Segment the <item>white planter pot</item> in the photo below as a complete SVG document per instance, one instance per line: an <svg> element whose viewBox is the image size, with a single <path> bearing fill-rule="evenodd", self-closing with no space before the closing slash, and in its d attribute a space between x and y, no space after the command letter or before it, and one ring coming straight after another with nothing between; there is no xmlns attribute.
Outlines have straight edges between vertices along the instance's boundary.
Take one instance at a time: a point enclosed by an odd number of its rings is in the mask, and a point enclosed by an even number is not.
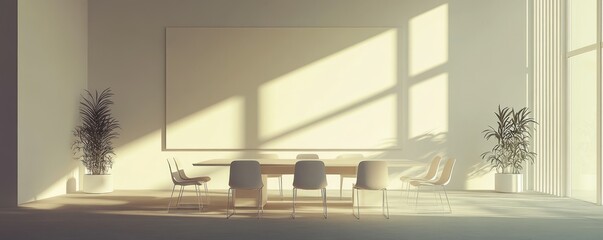
<svg viewBox="0 0 603 240"><path fill-rule="evenodd" d="M521 174L504 174L499 173L495 174L495 191L499 192L510 193L514 193L523 192L523 175Z"/></svg>
<svg viewBox="0 0 603 240"><path fill-rule="evenodd" d="M113 176L111 175L84 175L83 178L83 187L82 191L86 193L106 193L113 192Z"/></svg>

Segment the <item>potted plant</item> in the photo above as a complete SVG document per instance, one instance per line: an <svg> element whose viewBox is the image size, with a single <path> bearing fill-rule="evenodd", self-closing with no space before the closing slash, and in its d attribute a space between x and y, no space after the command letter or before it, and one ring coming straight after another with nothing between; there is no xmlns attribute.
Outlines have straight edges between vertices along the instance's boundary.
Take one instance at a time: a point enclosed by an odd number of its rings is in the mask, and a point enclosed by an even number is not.
<svg viewBox="0 0 603 240"><path fill-rule="evenodd" d="M114 150L112 140L118 136L117 129L120 128L119 123L111 114L110 108L113 103L111 99L113 94L108 87L100 93L96 90L94 94L86 90L86 94L82 96L80 103L80 113L82 120L81 125L77 126L74 131L75 138L73 146L74 153L79 160L81 160L86 169L86 173L83 178L83 191L89 193L105 193L113 191L113 179L109 172L113 164Z"/></svg>
<svg viewBox="0 0 603 240"><path fill-rule="evenodd" d="M495 190L499 192L523 192L523 176L521 172L524 163L527 162L532 164L536 155L535 152L530 151L530 145L532 136L533 124L538 124L530 115L531 113L526 106L518 111L508 107L502 108L499 106L496 113L498 128L491 127L483 131L485 140L493 138L497 141L491 150L483 153L481 157L492 164L492 168L496 169L495 182Z"/></svg>

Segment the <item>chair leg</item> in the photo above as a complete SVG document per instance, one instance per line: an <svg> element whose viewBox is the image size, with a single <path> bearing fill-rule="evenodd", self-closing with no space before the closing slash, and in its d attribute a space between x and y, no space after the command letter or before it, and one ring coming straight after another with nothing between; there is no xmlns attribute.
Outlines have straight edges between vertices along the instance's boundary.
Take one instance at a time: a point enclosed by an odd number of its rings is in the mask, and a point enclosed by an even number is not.
<svg viewBox="0 0 603 240"><path fill-rule="evenodd" d="M352 212L354 216L356 216L355 213L354 206L355 208L355 189L353 186L352 191Z"/></svg>
<svg viewBox="0 0 603 240"><path fill-rule="evenodd" d="M323 213L325 220L328 216L327 203L327 197L326 188L324 188L322 189L323 201Z"/></svg>
<svg viewBox="0 0 603 240"><path fill-rule="evenodd" d="M386 216L385 215L385 192L386 191L382 190L382 215Z"/></svg>
<svg viewBox="0 0 603 240"><path fill-rule="evenodd" d="M203 208L201 204L200 195L201 195L199 190L199 186L197 185L195 185L195 191L197 199L198 204L199 212L201 212Z"/></svg>
<svg viewBox="0 0 603 240"><path fill-rule="evenodd" d="M179 208L181 199L182 199L182 197L184 190L184 186L180 185L180 189L179 194L177 200L176 207Z"/></svg>
<svg viewBox="0 0 603 240"><path fill-rule="evenodd" d="M236 214L236 193L237 193L236 189L233 189L232 192L232 200L233 214Z"/></svg>
<svg viewBox="0 0 603 240"><path fill-rule="evenodd" d="M411 185L409 180L407 183L407 191L406 189L407 193L407 204L409 204L410 203L410 199Z"/></svg>
<svg viewBox="0 0 603 240"><path fill-rule="evenodd" d="M209 204L210 204L210 200L208 190L207 182L206 182L202 185L204 185L205 193L206 203Z"/></svg>
<svg viewBox="0 0 603 240"><path fill-rule="evenodd" d="M235 197L236 199L236 189L233 189L229 188L228 190L227 199L228 197L227 206L227 219L231 217L232 215L236 214ZM232 203L232 213L229 214L229 209L231 205ZM231 192L232 190L232 194Z"/></svg>
<svg viewBox="0 0 603 240"><path fill-rule="evenodd" d="M441 195L441 191L437 191L438 196L440 201L440 205L442 209L443 211L444 209L443 200Z"/></svg>
<svg viewBox="0 0 603 240"><path fill-rule="evenodd" d="M343 183L344 178L343 175L340 175L340 200L342 199Z"/></svg>
<svg viewBox="0 0 603 240"><path fill-rule="evenodd" d="M420 188L420 185L418 185L416 186L416 190L415 205L415 211L417 208L418 204L418 200Z"/></svg>
<svg viewBox="0 0 603 240"><path fill-rule="evenodd" d="M442 184L442 188L444 191L448 205L449 209L449 213L452 213L452 211L449 200L447 194L447 192L444 186Z"/></svg>
<svg viewBox="0 0 603 240"><path fill-rule="evenodd" d="M296 211L295 206L296 201L296 197L297 189L295 188L293 188L292 197L293 199L292 203L293 201L292 212L292 219L295 219L295 215Z"/></svg>
<svg viewBox="0 0 603 240"><path fill-rule="evenodd" d="M230 197L231 193L231 189L230 188L228 189L227 198L226 214L226 217L227 219L230 218L231 215L229 215L229 211L231 198Z"/></svg>
<svg viewBox="0 0 603 240"><path fill-rule="evenodd" d="M385 207L387 212L386 216L384 213L385 218L388 219L389 219L389 206L388 202L387 189L383 189L383 194Z"/></svg>
<svg viewBox="0 0 603 240"><path fill-rule="evenodd" d="M437 205L437 195L436 186L434 185L432 185L432 189L434 196L434 205Z"/></svg>
<svg viewBox="0 0 603 240"><path fill-rule="evenodd" d="M174 184L173 189L171 193L170 199L168 204L167 213L169 213L170 208L173 197L173 195L175 190L176 184L175 186Z"/></svg>
<svg viewBox="0 0 603 240"><path fill-rule="evenodd" d="M359 191L359 189L355 188L357 189L354 189L353 188L353 193L354 191L355 190L356 194L355 193L356 197L356 205L358 214L356 215L354 211L354 217L355 215L356 219L360 219L360 209L359 194L360 196Z"/></svg>
<svg viewBox="0 0 603 240"><path fill-rule="evenodd" d="M257 218L260 219L261 217L260 213L260 209L262 204L262 194L261 189L262 188L258 189L257 200Z"/></svg>

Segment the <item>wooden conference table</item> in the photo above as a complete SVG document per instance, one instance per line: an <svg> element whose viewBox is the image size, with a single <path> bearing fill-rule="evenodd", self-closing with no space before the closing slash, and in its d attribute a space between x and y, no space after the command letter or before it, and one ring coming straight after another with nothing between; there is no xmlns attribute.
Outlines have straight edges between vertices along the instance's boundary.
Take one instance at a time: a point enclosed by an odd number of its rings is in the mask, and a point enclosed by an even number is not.
<svg viewBox="0 0 603 240"><path fill-rule="evenodd" d="M404 168L405 167L424 166L426 163L409 160L397 159L377 159L355 158L340 158L336 159L212 159L200 162L193 163L193 166L230 166L231 162L237 160L255 160L259 162L261 167L262 179L265 187L262 190L262 204L265 205L267 201L267 174L293 174L295 163L301 160L319 160L325 162L325 170L327 174L355 175L358 164L362 161L368 160L379 161L385 161L388 163L388 167ZM249 191L237 190L237 200L235 202L236 206L257 206L257 195L256 191Z"/></svg>

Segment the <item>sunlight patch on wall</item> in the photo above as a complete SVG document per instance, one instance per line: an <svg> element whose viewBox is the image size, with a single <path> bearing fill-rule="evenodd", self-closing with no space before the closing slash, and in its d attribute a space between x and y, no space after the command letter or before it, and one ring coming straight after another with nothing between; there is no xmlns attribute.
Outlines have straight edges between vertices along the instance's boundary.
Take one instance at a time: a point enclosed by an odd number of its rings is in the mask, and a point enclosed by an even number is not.
<svg viewBox="0 0 603 240"><path fill-rule="evenodd" d="M597 107L595 103L597 102L597 58L595 50L580 55L569 58L568 62L569 80L569 94L570 98L569 105L569 146L569 156L571 160L571 197L591 202L597 202L597 130Z"/></svg>
<svg viewBox="0 0 603 240"><path fill-rule="evenodd" d="M569 15L572 16L571 21L568 21L569 26L568 37L568 50L570 51L596 44L597 38L597 10L596 12L597 4L597 0L571 0L566 4L568 5ZM550 20L546 23L550 24Z"/></svg>
<svg viewBox="0 0 603 240"><path fill-rule="evenodd" d="M259 107L259 119L258 134L261 141L272 141L262 147L269 148L309 148L368 148L385 139L395 137L395 131L396 105L378 106L379 110L367 110L377 115L364 114L361 118L353 119L332 115L345 115L347 111L356 112L357 108L366 109L363 105L380 98L385 97L397 83L397 32L394 28L380 34L279 77L261 86L258 93ZM360 139L353 140L344 136L357 132L364 132L363 128L384 128L370 130L369 134ZM288 135L276 142L272 140L286 134ZM308 131L302 128L313 129Z"/></svg>
<svg viewBox="0 0 603 240"><path fill-rule="evenodd" d="M440 6L413 18L409 22L409 72L411 76L415 76L426 71L431 69L448 61L448 4L444 4Z"/></svg>
<svg viewBox="0 0 603 240"><path fill-rule="evenodd" d="M54 182L34 196L34 197L27 199L22 199L21 201L22 203L40 200L49 198L65 194L66 192L69 193L78 190L78 181L76 180L78 172L77 166ZM30 181L34 181L34 179L30 179Z"/></svg>
<svg viewBox="0 0 603 240"><path fill-rule="evenodd" d="M266 143L261 147L265 148L285 148L291 146L295 146L308 149L329 147L336 148L384 148L397 146L397 119L396 115L397 97L395 94L391 94L378 100L360 105L348 111L338 114L333 117L323 121L318 122L300 130L286 134L282 137Z"/></svg>
<svg viewBox="0 0 603 240"><path fill-rule="evenodd" d="M166 136L171 141L167 141L167 148L175 148L192 149L202 145L208 148L244 148L244 122L245 118L244 113L244 98L237 96L233 96L209 107L180 119L169 124Z"/></svg>
<svg viewBox="0 0 603 240"><path fill-rule="evenodd" d="M448 132L448 74L444 73L417 83L409 88L409 139L417 137L426 134L435 134Z"/></svg>

